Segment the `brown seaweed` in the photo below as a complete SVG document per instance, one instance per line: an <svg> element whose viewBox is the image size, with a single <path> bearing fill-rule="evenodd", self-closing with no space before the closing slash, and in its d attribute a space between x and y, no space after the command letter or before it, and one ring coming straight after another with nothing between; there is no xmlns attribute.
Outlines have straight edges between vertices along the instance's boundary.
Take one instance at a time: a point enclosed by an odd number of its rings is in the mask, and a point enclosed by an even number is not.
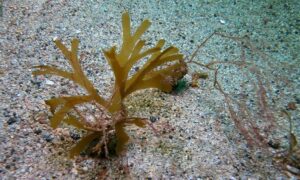
<svg viewBox="0 0 300 180"><path fill-rule="evenodd" d="M82 151L95 139L99 139L98 143L93 149L99 153L104 150L107 156L107 145L110 138L107 136L115 135L117 143L115 149L116 153L119 154L123 151L129 138L124 128L129 124L135 125L143 128L146 124L144 118L132 118L127 117L126 109L123 103L124 99L130 94L141 89L152 88L156 88L166 92L170 92L175 83L187 73L187 69L186 64L183 60L183 56L176 47L171 46L163 50L165 40L159 40L154 48L145 49L146 41L141 39L142 34L148 29L151 23L145 19L133 34L131 30L129 13L125 12L122 16L122 43L121 48L118 52L115 46L103 52L114 74L115 80L114 88L110 98L106 99L100 96L97 90L85 74L80 64L80 60L78 54L79 40L75 38L71 42L71 47L69 50L59 39L55 39L55 43L68 61L72 68L72 72L49 66L34 66L37 70L32 73L35 75L54 75L62 77L74 82L87 91L86 94L82 95L58 97L45 101L53 115L50 122L52 128L57 128L61 123L65 123L79 129L87 131L86 135L70 150L70 156L73 157L77 155ZM109 112L110 118L108 121L100 118L96 119L97 124L90 123L84 115L76 107L88 103L96 104L101 111ZM129 72L138 61L146 61L141 68L130 77Z"/></svg>

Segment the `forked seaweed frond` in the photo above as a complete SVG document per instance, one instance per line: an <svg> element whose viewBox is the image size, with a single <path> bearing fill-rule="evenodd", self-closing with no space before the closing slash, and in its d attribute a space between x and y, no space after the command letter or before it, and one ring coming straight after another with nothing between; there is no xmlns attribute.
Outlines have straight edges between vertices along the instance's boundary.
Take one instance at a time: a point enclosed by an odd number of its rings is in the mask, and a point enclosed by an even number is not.
<svg viewBox="0 0 300 180"><path fill-rule="evenodd" d="M128 141L129 137L123 128L129 124L133 124L139 127L144 127L146 122L141 118L128 118L123 102L128 95L138 90L149 88L156 88L166 92L170 92L174 84L187 73L187 69L186 64L183 60L183 56L176 47L171 46L163 50L165 40L159 40L154 48L145 49L145 41L141 39L142 34L146 32L151 23L145 19L133 34L131 31L130 18L126 11L122 16L122 45L119 52L115 46L104 52L105 57L114 73L115 79L115 84L110 99L105 99L100 96L97 90L84 73L79 61L78 54L79 40L75 38L71 42L71 49L69 49L58 39L54 40L56 45L72 67L72 71L68 71L49 66L34 66L38 69L32 73L35 75L53 75L60 76L74 82L86 90L86 94L74 96L58 97L47 100L46 102L54 116L50 119L51 127L56 128L63 122L88 132L70 151L70 156L73 157L77 155L87 147L93 140L100 139L96 150L100 153L104 148L107 156L107 147L108 135L115 134L117 141L115 151L119 154L123 151L124 147ZM101 111L110 113L110 119L95 119L96 125L88 121L80 111L76 108L88 103L95 103ZM145 60L144 65L130 77L129 73L135 64L141 60Z"/></svg>

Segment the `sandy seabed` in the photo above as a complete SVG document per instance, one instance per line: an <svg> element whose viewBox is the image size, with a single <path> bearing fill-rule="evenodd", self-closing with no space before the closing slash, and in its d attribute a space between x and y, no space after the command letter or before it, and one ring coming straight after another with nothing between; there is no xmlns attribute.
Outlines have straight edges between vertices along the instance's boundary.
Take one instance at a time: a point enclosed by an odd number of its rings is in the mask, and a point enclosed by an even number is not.
<svg viewBox="0 0 300 180"><path fill-rule="evenodd" d="M288 111L292 118L294 133L299 140L300 134L299 104L300 74L299 41L300 26L299 1L213 1L175 0L125 1L121 0L103 1L99 0L79 1L61 0L57 1L39 0L1 0L0 35L0 179L190 179L288 179L289 174L284 165L273 161L275 153L288 149L289 120L282 110ZM49 110L43 101L72 90L73 85L64 79L50 76L32 77L33 66L49 64L68 69L68 64L53 42L53 38L60 38L68 46L73 37L80 38L79 54L82 54L82 65L88 77L105 97L109 97L114 77L100 50L121 44L121 16L124 11L130 12L132 26L136 27L143 19L148 19L153 23L143 37L151 46L161 38L180 49L188 60L200 44L215 31L243 39L223 37L216 35L209 39L193 59L200 63L223 62L212 65L218 72L218 80L226 95L215 88L215 71L195 64L189 64L189 71L185 78L188 83L192 83L192 73L197 72L206 72L209 78L198 80L199 87L195 88L189 87L181 93L166 94L153 88L135 93L126 100L127 109L131 115L152 119L153 126L161 133L157 136L150 128L140 129L128 126L127 131L131 138L126 154L121 157L105 160L77 157L74 161L67 158L68 149L80 138L81 133L64 125L54 131L49 126ZM244 61L243 67L231 62Z"/></svg>

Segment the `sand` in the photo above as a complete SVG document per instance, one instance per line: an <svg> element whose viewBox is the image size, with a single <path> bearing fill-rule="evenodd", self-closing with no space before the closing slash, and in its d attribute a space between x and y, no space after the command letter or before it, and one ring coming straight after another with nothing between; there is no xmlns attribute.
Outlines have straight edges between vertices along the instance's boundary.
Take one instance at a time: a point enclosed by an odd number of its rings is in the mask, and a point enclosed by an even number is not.
<svg viewBox="0 0 300 180"><path fill-rule="evenodd" d="M39 0L2 0L0 4L0 130L0 179L194 179L286 179L290 176L285 164L275 162L274 157L278 152L288 149L289 121L282 109L292 114L293 132L299 140L300 134L299 106L300 102L299 40L300 36L299 15L300 3L296 0L286 1L215 1L173 0L157 1L118 0L102 1L97 0L79 1L61 0L57 1ZM188 64L189 72L184 78L190 85L193 72L204 72L208 74L208 79L199 79L197 88L190 87L179 93L166 94L154 89L139 91L125 101L129 115L150 118L160 135L155 134L151 128L128 127L127 131L131 138L127 151L123 156L110 159L95 159L82 156L72 160L67 157L68 151L83 134L65 125L54 131L49 125L50 111L43 101L67 92L76 94L73 84L64 79L51 76L32 77L33 66L51 64L62 68L71 69L53 42L54 38L59 38L69 46L72 38L80 38L79 53L83 54L82 65L88 77L106 98L111 94L113 75L103 56L102 49L107 49L114 45L119 47L121 43L121 16L124 11L129 11L134 28L144 19L148 19L153 23L143 37L150 46L163 37L169 45L177 46L188 60L200 44L215 31L235 37L246 37L240 40L214 35L200 50L193 60L204 64L216 61L224 62L213 66L218 69L218 81L232 102L226 105L226 96L214 87L214 71L194 64ZM252 122L265 139L259 141L253 133ZM254 141L253 146L244 136L249 132ZM244 66L238 66L231 62L244 61ZM243 116L240 107L248 112L247 116ZM268 146L275 143L279 144L278 148ZM233 114L237 115L239 121L234 121ZM230 106L235 113L230 114ZM241 131L241 127L246 127L246 131ZM293 103L293 107L287 105Z"/></svg>

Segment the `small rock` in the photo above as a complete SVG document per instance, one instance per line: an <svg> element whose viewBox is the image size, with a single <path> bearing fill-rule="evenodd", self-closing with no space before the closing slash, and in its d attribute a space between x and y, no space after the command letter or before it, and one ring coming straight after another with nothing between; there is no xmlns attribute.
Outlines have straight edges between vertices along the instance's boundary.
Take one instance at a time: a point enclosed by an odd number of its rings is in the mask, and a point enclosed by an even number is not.
<svg viewBox="0 0 300 180"><path fill-rule="evenodd" d="M9 170L11 167L8 163L5 167L5 168Z"/></svg>
<svg viewBox="0 0 300 180"><path fill-rule="evenodd" d="M41 81L31 80L30 81L31 83L39 88L41 87Z"/></svg>
<svg viewBox="0 0 300 180"><path fill-rule="evenodd" d="M40 129L35 129L34 132L36 134L41 134L42 130Z"/></svg>
<svg viewBox="0 0 300 180"><path fill-rule="evenodd" d="M150 116L150 121L153 123L157 121L158 119L158 118L154 116Z"/></svg>
<svg viewBox="0 0 300 180"><path fill-rule="evenodd" d="M28 168L23 168L19 171L22 173L26 173L26 169Z"/></svg>
<svg viewBox="0 0 300 180"><path fill-rule="evenodd" d="M300 98L299 97L295 97L295 100L297 104L300 104Z"/></svg>
<svg viewBox="0 0 300 180"><path fill-rule="evenodd" d="M8 126L9 125L13 124L17 122L17 118L15 117L10 117L7 121Z"/></svg>
<svg viewBox="0 0 300 180"><path fill-rule="evenodd" d="M221 24L225 24L226 23L224 19L223 21L221 18L220 22Z"/></svg>
<svg viewBox="0 0 300 180"><path fill-rule="evenodd" d="M54 82L49 80L46 80L45 84L48 85L54 85Z"/></svg>
<svg viewBox="0 0 300 180"><path fill-rule="evenodd" d="M289 110L296 110L297 108L296 103L294 102L289 102L287 108Z"/></svg>
<svg viewBox="0 0 300 180"><path fill-rule="evenodd" d="M80 139L80 135L76 133L72 132L70 132L70 137L74 140L79 140Z"/></svg>
<svg viewBox="0 0 300 180"><path fill-rule="evenodd" d="M11 116L9 111L6 109L4 109L3 116L6 117L10 117Z"/></svg>
<svg viewBox="0 0 300 180"><path fill-rule="evenodd" d="M53 36L53 41L55 41L59 39L56 35L54 38Z"/></svg>
<svg viewBox="0 0 300 180"><path fill-rule="evenodd" d="M275 149L281 148L280 147L280 143L272 140L271 139L268 143L269 146Z"/></svg>
<svg viewBox="0 0 300 180"><path fill-rule="evenodd" d="M5 170L1 168L0 169L0 174L4 174L5 172Z"/></svg>
<svg viewBox="0 0 300 180"><path fill-rule="evenodd" d="M88 166L87 168L86 166L81 169L84 171L88 171Z"/></svg>
<svg viewBox="0 0 300 180"><path fill-rule="evenodd" d="M45 134L42 136L44 140L45 139L47 142L51 142L54 138L52 135L47 133L48 134Z"/></svg>
<svg viewBox="0 0 300 180"><path fill-rule="evenodd" d="M297 175L300 175L300 169L297 168L289 165L286 166L286 167L288 170L290 172Z"/></svg>

